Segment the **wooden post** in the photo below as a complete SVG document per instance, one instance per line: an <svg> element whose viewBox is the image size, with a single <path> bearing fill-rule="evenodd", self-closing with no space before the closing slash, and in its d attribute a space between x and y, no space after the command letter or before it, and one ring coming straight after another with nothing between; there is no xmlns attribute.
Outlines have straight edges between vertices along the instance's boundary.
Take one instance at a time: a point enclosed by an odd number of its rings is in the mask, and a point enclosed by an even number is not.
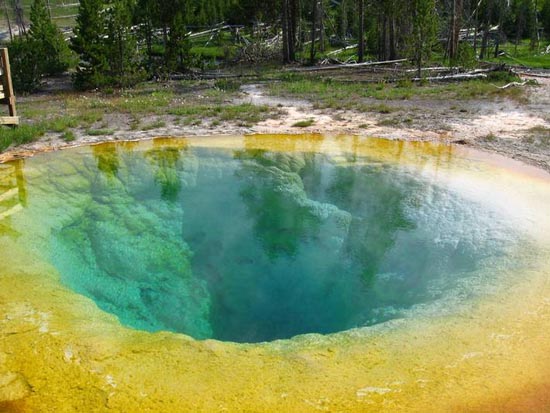
<svg viewBox="0 0 550 413"><path fill-rule="evenodd" d="M8 50L7 48L0 48L0 62L2 93L0 103L8 105L9 116L0 117L0 124L17 125L19 124L19 118L17 117L16 106L15 102L16 102L12 81Z"/></svg>

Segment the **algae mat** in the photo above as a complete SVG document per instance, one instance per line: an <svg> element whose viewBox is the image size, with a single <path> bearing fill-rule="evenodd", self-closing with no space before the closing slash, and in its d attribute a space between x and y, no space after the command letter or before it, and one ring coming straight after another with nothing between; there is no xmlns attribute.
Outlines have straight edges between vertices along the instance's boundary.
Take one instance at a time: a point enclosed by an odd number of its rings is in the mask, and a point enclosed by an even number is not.
<svg viewBox="0 0 550 413"><path fill-rule="evenodd" d="M148 412L297 412L320 411L343 412L550 412L550 284L550 177L542 172L505 159L450 146L344 137L258 135L254 136L169 139L81 147L0 166L0 411L15 412Z"/></svg>

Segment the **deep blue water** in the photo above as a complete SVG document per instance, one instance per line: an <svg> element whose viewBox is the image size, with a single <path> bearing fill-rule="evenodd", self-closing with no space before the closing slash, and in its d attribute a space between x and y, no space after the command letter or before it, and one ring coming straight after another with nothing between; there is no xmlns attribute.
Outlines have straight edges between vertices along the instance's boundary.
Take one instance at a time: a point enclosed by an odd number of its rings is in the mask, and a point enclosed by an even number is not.
<svg viewBox="0 0 550 413"><path fill-rule="evenodd" d="M52 259L67 286L93 299L104 310L113 313L127 326L150 331L166 330L185 333L199 339L210 338L240 342L255 342L289 338L304 333L329 333L370 325L405 316L410 309L440 300L470 278L477 277L515 242L509 232L494 227L491 215L435 181L405 167L356 156L336 160L322 154L308 153L288 154L257 150L200 149L162 146L147 150L130 150L111 145L96 148L76 163L82 190L71 195L80 201L72 203L65 225L55 231L52 243Z"/></svg>

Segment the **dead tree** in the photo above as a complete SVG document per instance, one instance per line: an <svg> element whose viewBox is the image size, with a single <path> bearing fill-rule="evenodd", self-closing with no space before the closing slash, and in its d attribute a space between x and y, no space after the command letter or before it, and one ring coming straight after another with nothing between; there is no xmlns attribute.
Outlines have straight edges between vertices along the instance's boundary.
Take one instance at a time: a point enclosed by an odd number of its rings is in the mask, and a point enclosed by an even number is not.
<svg viewBox="0 0 550 413"><path fill-rule="evenodd" d="M14 3L14 8L16 24L21 35L26 35L27 31L26 30L26 26L24 16L24 10L22 5L21 0L15 0Z"/></svg>
<svg viewBox="0 0 550 413"><path fill-rule="evenodd" d="M283 63L290 63L296 61L296 32L298 16L298 0L282 0L282 21L283 43Z"/></svg>
<svg viewBox="0 0 550 413"><path fill-rule="evenodd" d="M460 38L460 31L462 24L463 0L453 0L452 4L450 25L448 47L448 55L451 62L457 58Z"/></svg>
<svg viewBox="0 0 550 413"><path fill-rule="evenodd" d="M10 41L14 40L13 39L13 35L11 23L9 16L9 12L6 0L3 0L3 7L6 18L6 22L7 24L10 37Z"/></svg>

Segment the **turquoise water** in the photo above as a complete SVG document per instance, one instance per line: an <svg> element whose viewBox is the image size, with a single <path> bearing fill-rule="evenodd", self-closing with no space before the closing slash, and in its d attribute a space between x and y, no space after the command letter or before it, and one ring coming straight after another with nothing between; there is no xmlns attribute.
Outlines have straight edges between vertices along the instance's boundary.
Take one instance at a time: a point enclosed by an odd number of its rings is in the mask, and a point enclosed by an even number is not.
<svg viewBox="0 0 550 413"><path fill-rule="evenodd" d="M51 259L66 285L91 298L104 310L114 314L127 326L150 331L166 330L185 333L199 339L210 338L240 342L255 342L283 339L306 333L330 333L409 316L412 310L453 297L463 302L481 291L472 287L483 273L484 280L498 277L499 270L517 265L511 256L520 237L507 225L495 225L499 217L444 185L438 179L403 166L353 154L338 158L316 153L286 153L252 149L233 150L160 145L147 149L109 145L66 155L56 155L57 168L50 168L48 179L53 182L66 177L67 164L72 169L70 195L66 186L58 184L50 195L66 200L56 213L64 215L63 224L55 228L51 242Z"/></svg>

